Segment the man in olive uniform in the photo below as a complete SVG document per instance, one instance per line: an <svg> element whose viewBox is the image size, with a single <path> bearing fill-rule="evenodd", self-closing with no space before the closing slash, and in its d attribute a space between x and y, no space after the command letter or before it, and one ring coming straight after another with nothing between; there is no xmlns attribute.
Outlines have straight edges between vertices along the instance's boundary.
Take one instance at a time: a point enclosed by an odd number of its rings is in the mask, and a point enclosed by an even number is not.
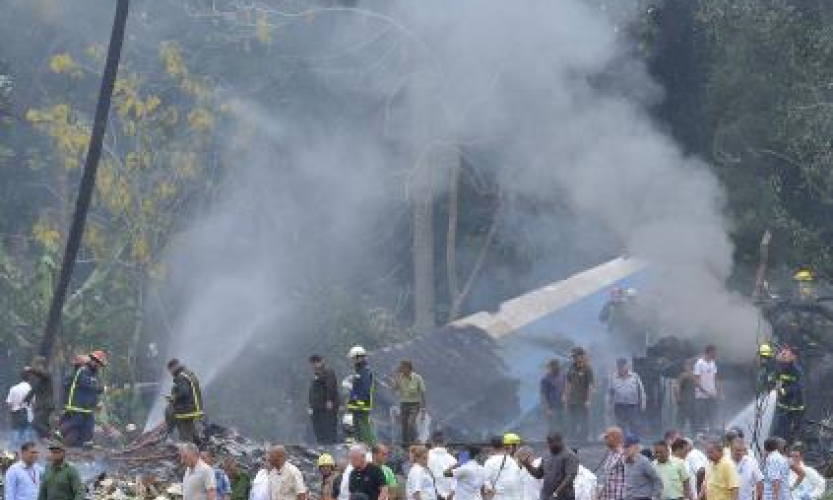
<svg viewBox="0 0 833 500"><path fill-rule="evenodd" d="M595 387L595 381L593 372L590 366L586 351L582 347L577 347L572 350L573 361L567 373L564 395L564 400L567 410L567 419L571 438L579 442L584 442L588 439L589 427L589 410L593 391Z"/></svg>
<svg viewBox="0 0 833 500"><path fill-rule="evenodd" d="M173 359L168 362L168 369L173 378L173 385L171 393L168 397L169 404L166 410L166 421L168 425L169 432L176 428L180 441L198 443L199 437L197 425L204 418L203 401L198 378L177 359Z"/></svg>
<svg viewBox="0 0 833 500"><path fill-rule="evenodd" d="M46 469L39 489L38 500L85 500L86 490L76 469L65 461L65 448L60 442L49 443L50 457L50 464Z"/></svg>

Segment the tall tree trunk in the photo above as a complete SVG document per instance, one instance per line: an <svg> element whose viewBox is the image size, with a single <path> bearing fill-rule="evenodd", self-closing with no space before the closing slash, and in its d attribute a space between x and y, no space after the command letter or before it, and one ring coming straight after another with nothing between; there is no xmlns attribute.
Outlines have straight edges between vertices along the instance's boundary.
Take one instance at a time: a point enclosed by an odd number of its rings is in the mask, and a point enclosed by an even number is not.
<svg viewBox="0 0 833 500"><path fill-rule="evenodd" d="M470 293L474 285L482 270L497 231L501 207L501 197L499 193L494 215L489 229L485 237L479 253L471 272L463 288L453 300L450 312L451 320L456 319L459 315L463 304Z"/></svg>
<svg viewBox="0 0 833 500"><path fill-rule="evenodd" d="M430 170L420 162L416 165L412 194L413 224L413 239L412 243L414 282L413 292L414 298L414 327L418 330L426 330L435 327L434 260L433 249L434 245L433 224L433 198L430 179Z"/></svg>
<svg viewBox="0 0 833 500"><path fill-rule="evenodd" d="M457 234L459 202L459 188L461 169L462 155L458 155L458 159L451 164L450 181L448 195L448 215L446 245L446 262L449 304L451 304L448 321L456 320L457 312L453 306L457 301L459 294L459 279L458 275L456 250L457 246Z"/></svg>

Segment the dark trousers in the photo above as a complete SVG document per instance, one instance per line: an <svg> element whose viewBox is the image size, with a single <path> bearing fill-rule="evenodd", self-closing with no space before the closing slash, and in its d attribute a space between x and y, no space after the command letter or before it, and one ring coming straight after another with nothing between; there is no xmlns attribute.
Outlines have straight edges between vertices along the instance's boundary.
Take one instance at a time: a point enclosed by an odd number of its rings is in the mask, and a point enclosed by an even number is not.
<svg viewBox="0 0 833 500"><path fill-rule="evenodd" d="M66 412L61 416L60 426L60 430L62 441L66 446L73 447L88 445L92 444L93 440L95 421L93 413Z"/></svg>
<svg viewBox="0 0 833 500"><path fill-rule="evenodd" d="M403 444L406 448L417 440L417 419L421 407L420 403L414 403L402 402L400 406L401 439Z"/></svg>
<svg viewBox="0 0 833 500"><path fill-rule="evenodd" d="M312 425L317 443L322 445L337 444L338 413L334 410L321 409L319 410L313 410L311 417Z"/></svg>
<svg viewBox="0 0 833 500"><path fill-rule="evenodd" d="M625 434L639 435L640 430L639 421L639 406L635 404L626 404L616 403L613 408L614 418L618 427L620 427Z"/></svg>
<svg viewBox="0 0 833 500"><path fill-rule="evenodd" d="M50 421L52 412L52 408L35 408L33 412L33 417L32 426L37 434L38 438L43 439L48 438L51 434L51 425Z"/></svg>
<svg viewBox="0 0 833 500"><path fill-rule="evenodd" d="M588 438L589 428L589 410L584 403L572 403L567 404L567 412L568 434L572 439L581 442L586 442Z"/></svg>
<svg viewBox="0 0 833 500"><path fill-rule="evenodd" d="M684 433L687 427L692 431L697 431L696 426L696 419L694 409L694 401L680 401L677 406L676 421L678 429Z"/></svg>
<svg viewBox="0 0 833 500"><path fill-rule="evenodd" d="M718 421L718 401L714 398L704 398L702 399L695 399L695 403L696 431L701 431L703 432L719 430L721 426Z"/></svg>
<svg viewBox="0 0 833 500"><path fill-rule="evenodd" d="M778 437L785 439L790 445L796 440L800 439L804 420L804 411L798 410L791 410L780 407L776 407L774 418L772 435Z"/></svg>

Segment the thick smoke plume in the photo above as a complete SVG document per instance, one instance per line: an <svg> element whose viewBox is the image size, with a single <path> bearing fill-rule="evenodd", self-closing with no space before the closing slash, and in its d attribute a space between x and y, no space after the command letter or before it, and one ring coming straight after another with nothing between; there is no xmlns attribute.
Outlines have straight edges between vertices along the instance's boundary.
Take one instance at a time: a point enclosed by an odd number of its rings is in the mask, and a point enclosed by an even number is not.
<svg viewBox="0 0 833 500"><path fill-rule="evenodd" d="M366 281L368 288L396 269L406 266L408 242L391 241L392 228L408 223L410 198L430 192L439 197L448 177L448 158L465 152L475 165L498 179L505 202L502 236L523 233L556 256L563 247L580 248L611 257L623 251L651 262L656 278L649 291L666 332L714 342L733 355L748 354L757 324L756 310L724 287L732 268L732 247L727 232L721 186L703 162L682 154L679 147L653 123L648 110L662 94L632 51L626 27L638 1L616 0L617 18L604 9L604 0L471 0L367 1L353 7L318 7L300 2L239 3L219 0L212 11L195 4L189 32L239 25L240 33L254 33L254 16L274 37L272 49L246 71L217 72L221 98L233 100L240 125L227 131L229 147L237 161L226 177L221 199L171 245L168 268L173 272L161 291L169 307L172 336L169 350L195 369L209 383L263 336L294 336L294 304L310 295L310 284ZM559 241L544 229L560 223L538 213L525 214L516 200L560 203L570 210L569 228L588 227L591 231L565 231L573 241ZM182 26L166 26L162 16L150 33L134 33L131 40L151 51L160 39L176 39ZM562 278L542 262L538 282ZM207 45L201 58L220 57ZM165 8L182 8L179 1Z"/></svg>
<svg viewBox="0 0 833 500"><path fill-rule="evenodd" d="M637 58L631 57L623 30L596 5L578 0L516 2L423 0L418 2L382 2L350 9L323 9L295 21L280 11L263 8L265 17L282 28L282 56L305 61L300 77L283 90L280 105L263 98L246 99L239 109L242 119L255 127L225 200L194 226L173 253L174 289L179 303L171 351L180 354L210 381L261 330L273 335L293 335L281 327L295 288L310 276L338 278L362 271L371 255L385 250L366 244L381 221L395 225L415 175L444 179L443 155L463 147L490 159L482 168L494 168L507 198L562 200L576 217L603 228L631 254L648 260L657 272L651 296L660 297L658 314L668 333L717 341L723 349L737 355L747 352L756 328L756 311L724 286L732 267L732 245L728 239L721 186L701 161L683 155L678 147L654 125L645 108L659 95ZM540 238L557 253L559 244L543 233ZM517 213L511 221L524 224Z"/></svg>

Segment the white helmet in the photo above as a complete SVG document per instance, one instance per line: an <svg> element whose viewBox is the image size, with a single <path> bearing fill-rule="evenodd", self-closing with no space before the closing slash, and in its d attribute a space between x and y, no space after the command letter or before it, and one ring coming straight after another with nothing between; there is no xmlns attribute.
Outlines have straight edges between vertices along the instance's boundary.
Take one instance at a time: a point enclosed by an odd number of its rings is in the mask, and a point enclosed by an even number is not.
<svg viewBox="0 0 833 500"><path fill-rule="evenodd" d="M367 355L366 350L361 346L357 345L355 346L354 346L350 349L348 354L348 358L354 359L360 357L364 357Z"/></svg>

